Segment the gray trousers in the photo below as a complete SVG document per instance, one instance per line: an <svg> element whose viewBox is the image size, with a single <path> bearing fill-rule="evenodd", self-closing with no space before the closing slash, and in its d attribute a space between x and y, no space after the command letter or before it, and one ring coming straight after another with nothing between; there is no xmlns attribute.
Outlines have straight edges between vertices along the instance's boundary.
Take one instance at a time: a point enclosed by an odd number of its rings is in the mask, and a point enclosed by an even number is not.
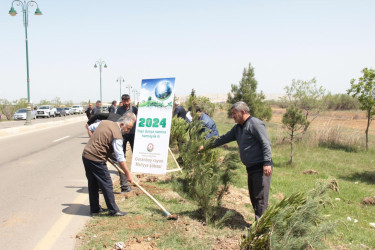
<svg viewBox="0 0 375 250"><path fill-rule="evenodd" d="M130 188L129 184L128 183L126 175L123 174L119 171L118 171L120 178L121 191L129 190Z"/></svg>
<svg viewBox="0 0 375 250"><path fill-rule="evenodd" d="M268 206L269 189L270 189L271 176L266 177L263 173L263 169L258 169L253 171L249 170L247 171L248 175L248 186L250 198L255 214L255 220L258 220L262 215L264 213Z"/></svg>
<svg viewBox="0 0 375 250"><path fill-rule="evenodd" d="M121 192L122 191L124 191L130 189L130 187L128 183L126 175L122 174L119 170L118 172L120 179ZM109 158L113 160L117 166L119 166L120 169L119 163L118 165L116 158L114 154L112 154Z"/></svg>

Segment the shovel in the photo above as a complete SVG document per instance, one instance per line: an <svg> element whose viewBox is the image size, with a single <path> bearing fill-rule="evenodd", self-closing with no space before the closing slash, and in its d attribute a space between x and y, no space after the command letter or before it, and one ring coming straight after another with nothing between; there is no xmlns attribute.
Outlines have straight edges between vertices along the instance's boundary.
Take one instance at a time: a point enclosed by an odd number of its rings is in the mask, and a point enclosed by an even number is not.
<svg viewBox="0 0 375 250"><path fill-rule="evenodd" d="M166 215L168 220L177 220L178 216L176 215L171 215L157 200L142 187L135 181L132 182L144 193L158 206L160 207L165 214ZM120 172L125 175L124 171L119 167L117 165L114 161L108 158L108 161Z"/></svg>

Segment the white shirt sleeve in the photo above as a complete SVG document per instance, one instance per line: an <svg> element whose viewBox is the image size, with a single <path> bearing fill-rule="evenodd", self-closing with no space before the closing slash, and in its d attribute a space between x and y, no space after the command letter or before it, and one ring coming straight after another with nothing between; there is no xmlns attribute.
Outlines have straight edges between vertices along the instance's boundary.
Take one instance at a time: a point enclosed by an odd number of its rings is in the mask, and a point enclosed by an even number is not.
<svg viewBox="0 0 375 250"><path fill-rule="evenodd" d="M100 122L97 122L92 124L87 128L92 132L94 132L97 128L99 126Z"/></svg>
<svg viewBox="0 0 375 250"><path fill-rule="evenodd" d="M125 156L123 150L123 139L114 139L112 143L112 144L116 158L117 162L124 162L125 160Z"/></svg>

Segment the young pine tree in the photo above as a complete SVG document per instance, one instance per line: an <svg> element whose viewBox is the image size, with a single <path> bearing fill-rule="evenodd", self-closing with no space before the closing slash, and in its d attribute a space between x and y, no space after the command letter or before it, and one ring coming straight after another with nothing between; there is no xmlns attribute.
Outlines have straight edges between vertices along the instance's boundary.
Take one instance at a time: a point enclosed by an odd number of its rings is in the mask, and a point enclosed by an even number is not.
<svg viewBox="0 0 375 250"><path fill-rule="evenodd" d="M287 129L290 136L290 143L291 147L290 158L290 164L294 163L293 162L293 143L297 135L303 133L309 125L309 123L306 119L304 115L302 114L302 110L299 109L293 105L291 105L286 111L282 118L282 122Z"/></svg>
<svg viewBox="0 0 375 250"><path fill-rule="evenodd" d="M204 140L206 133L202 133L202 122L198 120L194 109L192 109L193 120L189 125L186 140L182 146L180 152L180 156L183 162L181 166L183 170L182 175L182 180L177 184L177 189L184 196L194 201L199 207L200 213L207 224L215 224L215 218L216 209L219 205L225 191L227 191L229 183L232 181L235 169L239 166L238 156L231 154L227 155L221 163L220 159L219 150L207 150L199 152L200 146L206 146L212 142L212 140Z"/></svg>

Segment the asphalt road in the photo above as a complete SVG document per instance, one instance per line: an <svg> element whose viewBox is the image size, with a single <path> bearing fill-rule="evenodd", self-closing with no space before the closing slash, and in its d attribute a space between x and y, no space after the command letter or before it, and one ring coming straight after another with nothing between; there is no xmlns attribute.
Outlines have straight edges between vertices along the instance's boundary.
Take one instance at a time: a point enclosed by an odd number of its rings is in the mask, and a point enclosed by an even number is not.
<svg viewBox="0 0 375 250"><path fill-rule="evenodd" d="M86 117L86 114L82 114L78 115L70 115L63 117L58 117L52 118L54 117L48 118L42 118L32 119L31 122L33 124L39 124L54 121L64 120L67 119L81 117ZM0 130L3 129L15 127L20 126L24 126L25 122L25 120L12 120L8 121L6 120L2 120L2 122L0 122Z"/></svg>
<svg viewBox="0 0 375 250"><path fill-rule="evenodd" d="M87 133L84 127L85 121L76 121L69 124L2 138L0 136L0 195L1 199L0 206L0 249L57 249L73 249L75 244L75 237L89 218L89 211L87 189L87 182L81 158L81 153L88 139ZM46 122L65 118L51 118L49 119L37 119L36 122ZM14 122L9 122L8 126L19 123L23 124L22 120Z"/></svg>

